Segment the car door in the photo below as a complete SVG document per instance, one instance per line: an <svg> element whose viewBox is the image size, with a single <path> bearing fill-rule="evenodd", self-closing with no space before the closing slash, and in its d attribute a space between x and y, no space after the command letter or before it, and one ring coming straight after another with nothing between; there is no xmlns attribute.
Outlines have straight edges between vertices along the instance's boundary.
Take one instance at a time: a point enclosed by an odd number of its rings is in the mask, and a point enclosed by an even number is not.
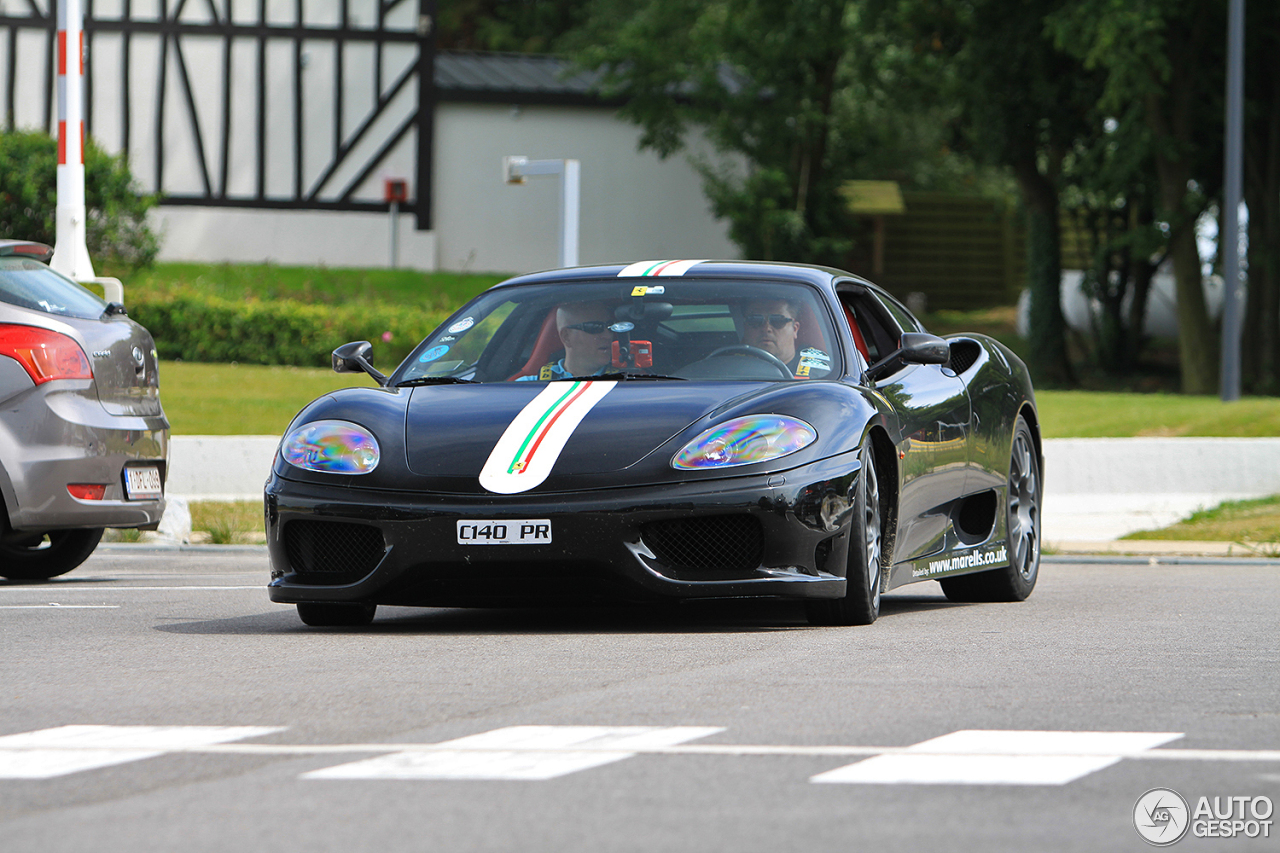
<svg viewBox="0 0 1280 853"><path fill-rule="evenodd" d="M898 534L894 549L894 562L918 558L941 550L948 525L949 503L965 493L973 438L971 403L963 381L946 365L898 363L875 382L875 387L890 403L898 417L898 435L893 436L900 455L901 482L899 487ZM866 290L839 294L866 345L868 361L873 365L897 349L902 332L924 329L905 308L883 295Z"/></svg>

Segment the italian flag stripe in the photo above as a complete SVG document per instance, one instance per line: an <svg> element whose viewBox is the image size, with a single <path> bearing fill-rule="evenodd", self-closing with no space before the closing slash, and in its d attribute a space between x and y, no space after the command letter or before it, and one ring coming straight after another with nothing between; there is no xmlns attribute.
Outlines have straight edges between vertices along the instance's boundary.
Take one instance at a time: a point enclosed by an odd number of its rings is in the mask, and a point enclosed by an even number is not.
<svg viewBox="0 0 1280 853"><path fill-rule="evenodd" d="M515 415L495 444L479 474L480 485L488 491L499 494L514 494L531 490L544 482L551 473L566 445L591 411L617 384L615 380L583 379L550 382Z"/></svg>
<svg viewBox="0 0 1280 853"><path fill-rule="evenodd" d="M508 468L508 473L522 474L532 461L542 440L563 412L567 410L590 386L590 382L574 381L568 390L545 410L524 439ZM528 448L528 454L524 453Z"/></svg>

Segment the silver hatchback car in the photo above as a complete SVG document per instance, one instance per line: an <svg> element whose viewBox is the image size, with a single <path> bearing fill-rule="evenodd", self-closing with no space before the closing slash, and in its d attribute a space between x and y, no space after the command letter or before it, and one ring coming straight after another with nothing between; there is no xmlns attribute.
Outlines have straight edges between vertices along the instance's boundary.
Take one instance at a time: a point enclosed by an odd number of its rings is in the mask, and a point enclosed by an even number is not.
<svg viewBox="0 0 1280 853"><path fill-rule="evenodd" d="M164 485L167 472L169 425L160 403L155 344L147 330L129 319L120 303L110 303L46 266L53 250L44 244L0 239L0 577L25 580L49 578L72 570L92 554L107 527L156 529L165 508Z"/></svg>

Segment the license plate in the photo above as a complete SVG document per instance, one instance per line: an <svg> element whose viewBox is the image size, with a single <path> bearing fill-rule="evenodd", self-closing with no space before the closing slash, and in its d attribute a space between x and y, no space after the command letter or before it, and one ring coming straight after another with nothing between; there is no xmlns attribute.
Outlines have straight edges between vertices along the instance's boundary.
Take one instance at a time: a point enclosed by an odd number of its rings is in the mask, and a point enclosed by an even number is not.
<svg viewBox="0 0 1280 853"><path fill-rule="evenodd" d="M144 467L125 467L125 477L126 495L128 499L154 499L162 496L162 484L158 468L154 466Z"/></svg>
<svg viewBox="0 0 1280 853"><path fill-rule="evenodd" d="M552 540L550 519L524 520L457 520L457 542L461 545L494 545L549 544Z"/></svg>

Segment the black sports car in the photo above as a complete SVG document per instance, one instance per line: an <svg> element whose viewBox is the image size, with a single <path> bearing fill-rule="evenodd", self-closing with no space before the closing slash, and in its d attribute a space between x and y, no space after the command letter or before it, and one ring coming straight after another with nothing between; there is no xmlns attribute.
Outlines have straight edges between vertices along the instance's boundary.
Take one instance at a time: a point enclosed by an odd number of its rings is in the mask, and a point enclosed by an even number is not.
<svg viewBox="0 0 1280 853"><path fill-rule="evenodd" d="M878 616L881 592L915 581L937 579L953 601L1022 600L1033 590L1039 566L1042 453L1034 396L1025 365L1003 345L979 334L936 338L892 296L857 276L831 269L786 264L689 260L577 268L521 276L487 290L452 316L387 377L371 366L369 342L348 343L333 353L336 372L366 371L379 386L338 390L313 401L294 418L282 440L264 493L273 601L293 603L307 625L366 625L379 604L438 606L522 605L550 601L764 596L804 598L811 622L867 625Z"/></svg>

